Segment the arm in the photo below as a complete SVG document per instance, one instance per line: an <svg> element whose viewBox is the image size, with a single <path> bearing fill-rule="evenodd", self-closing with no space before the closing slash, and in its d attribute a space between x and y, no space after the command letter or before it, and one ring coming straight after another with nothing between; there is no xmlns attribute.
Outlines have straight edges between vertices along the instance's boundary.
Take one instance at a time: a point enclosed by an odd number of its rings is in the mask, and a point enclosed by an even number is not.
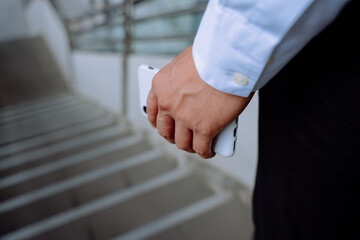
<svg viewBox="0 0 360 240"><path fill-rule="evenodd" d="M233 0L225 1L210 1L197 34L193 47L189 47L156 75L148 99L148 117L153 126L158 128L159 134L170 142L175 143L181 149L191 152L195 152L205 158L215 156L211 149L211 141L216 134L244 110L251 98L256 85L263 74L270 57L284 39L289 31L302 16L313 7L314 1L308 0L301 1L271 0L247 1Z"/></svg>
<svg viewBox="0 0 360 240"><path fill-rule="evenodd" d="M228 124L237 117L249 102L252 97L244 97L228 94L211 87L200 78L194 64L192 54L192 47L189 47L178 56L169 64L162 69L154 78L152 82L152 88L149 94L147 102L147 112L149 120L153 126L157 128L160 135L172 143L176 143L177 147L186 151L198 153L202 157L206 159L215 155L211 150L211 143L213 138Z"/></svg>
<svg viewBox="0 0 360 240"><path fill-rule="evenodd" d="M213 87L221 91L241 96L247 96L253 91L257 90L267 83L275 74L299 52L301 48L333 20L348 0L261 0L257 1L235 0L210 0L194 42L193 51L195 65L201 78ZM234 77L238 72L247 78L247 84L236 84Z"/></svg>

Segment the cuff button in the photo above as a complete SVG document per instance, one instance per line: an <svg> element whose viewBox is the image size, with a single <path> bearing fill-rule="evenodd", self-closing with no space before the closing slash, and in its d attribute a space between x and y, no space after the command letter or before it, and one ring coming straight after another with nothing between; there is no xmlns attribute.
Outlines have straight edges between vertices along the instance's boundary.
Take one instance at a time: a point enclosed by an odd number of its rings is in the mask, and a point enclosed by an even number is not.
<svg viewBox="0 0 360 240"><path fill-rule="evenodd" d="M239 85L243 86L248 84L248 80L247 76L246 76L243 74L239 73L235 73L233 77L233 81Z"/></svg>

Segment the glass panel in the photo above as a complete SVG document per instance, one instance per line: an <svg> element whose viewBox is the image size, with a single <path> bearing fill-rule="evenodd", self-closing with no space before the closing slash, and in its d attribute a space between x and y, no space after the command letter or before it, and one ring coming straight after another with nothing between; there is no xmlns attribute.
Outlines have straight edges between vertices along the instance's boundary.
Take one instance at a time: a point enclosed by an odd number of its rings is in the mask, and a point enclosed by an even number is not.
<svg viewBox="0 0 360 240"><path fill-rule="evenodd" d="M192 40L162 40L160 41L137 41L133 42L133 51L134 53L143 54L162 54L177 55L187 47L192 44Z"/></svg>
<svg viewBox="0 0 360 240"><path fill-rule="evenodd" d="M90 1L88 0L80 0L76 1L70 0L55 0L54 2L58 8L67 19L74 19L92 11L92 6Z"/></svg>
<svg viewBox="0 0 360 240"><path fill-rule="evenodd" d="M145 21L140 22L134 25L133 30L133 35L136 39L136 37L144 37L167 36L190 35L194 35L196 32L200 23L203 13L197 13L193 14L187 14L175 17L162 19L157 19Z"/></svg>
<svg viewBox="0 0 360 240"><path fill-rule="evenodd" d="M172 17L156 18L143 21L133 22L132 31L132 35L134 39L132 45L132 52L140 54L177 54L193 43L192 38L195 34L202 18L203 12L196 12L194 13L186 13ZM95 28L87 32L80 33L73 35L72 40L75 48L84 50L99 51L111 51L122 52L124 49L124 31L122 23L123 17L120 12L115 13L113 12L106 16L107 18L105 26ZM141 18L174 11L190 9L195 6L207 2L207 0L149 0L134 5L134 18ZM160 40L146 40L146 38L154 38ZM165 39L161 39L161 37L170 37Z"/></svg>
<svg viewBox="0 0 360 240"><path fill-rule="evenodd" d="M85 42L81 42L80 44L76 42L75 45L75 49L85 51L92 51L111 52L123 52L124 50L124 45L121 43L111 43L107 42L104 38L104 40L94 40L89 43Z"/></svg>
<svg viewBox="0 0 360 240"><path fill-rule="evenodd" d="M133 12L133 16L135 19L165 13L173 11L189 9L202 3L206 3L209 1L207 0L148 0L135 5L134 8Z"/></svg>
<svg viewBox="0 0 360 240"><path fill-rule="evenodd" d="M86 50L111 51L117 51L115 52L123 51L124 47L123 44L124 32L122 26L110 27L105 26L101 28L96 29L80 34L75 35L72 40L76 49Z"/></svg>

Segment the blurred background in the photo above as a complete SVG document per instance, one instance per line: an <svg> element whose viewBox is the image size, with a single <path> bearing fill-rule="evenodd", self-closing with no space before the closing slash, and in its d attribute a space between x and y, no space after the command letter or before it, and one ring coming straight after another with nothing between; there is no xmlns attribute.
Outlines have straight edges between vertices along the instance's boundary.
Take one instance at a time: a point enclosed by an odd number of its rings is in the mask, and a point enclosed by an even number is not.
<svg viewBox="0 0 360 240"><path fill-rule="evenodd" d="M137 69L140 64L147 64L161 68L192 43L207 4L204 0L0 0L0 239L100 239L207 240L232 239L252 240L251 200L254 183L257 154L257 134L258 100L257 94L239 119L236 153L231 159L218 156L207 161L178 150L160 137L139 111Z"/></svg>

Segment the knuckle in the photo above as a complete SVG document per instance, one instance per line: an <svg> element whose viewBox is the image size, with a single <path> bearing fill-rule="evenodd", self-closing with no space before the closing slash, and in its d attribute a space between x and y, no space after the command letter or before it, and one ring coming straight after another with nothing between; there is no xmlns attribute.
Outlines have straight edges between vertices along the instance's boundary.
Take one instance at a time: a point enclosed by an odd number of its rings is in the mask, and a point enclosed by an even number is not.
<svg viewBox="0 0 360 240"><path fill-rule="evenodd" d="M180 143L176 143L177 147L178 148L182 150L187 151L189 150L189 146L185 144Z"/></svg>
<svg viewBox="0 0 360 240"><path fill-rule="evenodd" d="M159 99L158 102L159 109L163 111L166 111L170 109L170 102L168 98L163 97Z"/></svg>
<svg viewBox="0 0 360 240"><path fill-rule="evenodd" d="M160 72L162 71L160 71L156 73L152 80L152 85L157 85L157 84L161 78L162 73Z"/></svg>
<svg viewBox="0 0 360 240"><path fill-rule="evenodd" d="M161 81L161 79L165 77L163 71L161 70L157 73L156 73L152 80L152 86L155 87L159 85Z"/></svg>
<svg viewBox="0 0 360 240"><path fill-rule="evenodd" d="M204 123L202 123L197 125L196 125L194 129L193 130L195 133L201 136L210 136L212 133L211 129L209 125Z"/></svg>
<svg viewBox="0 0 360 240"><path fill-rule="evenodd" d="M168 141L170 143L174 144L175 143L174 138L170 137L164 137L164 139Z"/></svg>
<svg viewBox="0 0 360 240"><path fill-rule="evenodd" d="M187 123L189 122L188 119L188 115L186 114L184 114L180 112L181 113L177 112L176 111L174 118L175 118L177 122L179 122L183 124L187 127L189 127Z"/></svg>
<svg viewBox="0 0 360 240"><path fill-rule="evenodd" d="M170 133L165 131L158 130L159 134L160 135L164 138L169 141L169 140L172 141L173 139L173 134Z"/></svg>
<svg viewBox="0 0 360 240"><path fill-rule="evenodd" d="M152 118L153 117L148 117L148 121L150 122L152 126L156 128L156 119Z"/></svg>
<svg viewBox="0 0 360 240"><path fill-rule="evenodd" d="M201 155L199 154L202 158L207 159L208 159L213 157L213 154L207 154Z"/></svg>
<svg viewBox="0 0 360 240"><path fill-rule="evenodd" d="M170 137L169 134L168 134L164 132L159 130L158 132L160 136L162 136L164 138L169 138Z"/></svg>
<svg viewBox="0 0 360 240"><path fill-rule="evenodd" d="M197 154L203 158L208 159L206 158L211 158L213 156L211 152L208 152L204 150L201 150L197 149L199 150L194 149L194 150Z"/></svg>
<svg viewBox="0 0 360 240"><path fill-rule="evenodd" d="M196 144L193 145L193 150L201 157L207 159L205 158L210 158L214 156L214 153L213 152L208 150L208 148L204 146L200 146Z"/></svg>
<svg viewBox="0 0 360 240"><path fill-rule="evenodd" d="M163 137L167 140L173 140L173 137L169 134L164 134Z"/></svg>
<svg viewBox="0 0 360 240"><path fill-rule="evenodd" d="M209 155L207 153L203 152L197 152L197 154L203 158L206 158L204 159L208 158Z"/></svg>
<svg viewBox="0 0 360 240"><path fill-rule="evenodd" d="M155 111L151 108L147 108L146 111L147 114L149 119L151 118L155 118L152 116L155 115Z"/></svg>
<svg viewBox="0 0 360 240"><path fill-rule="evenodd" d="M199 155L203 155L204 153L204 151L199 147L195 145L194 144L193 148L195 152Z"/></svg>

